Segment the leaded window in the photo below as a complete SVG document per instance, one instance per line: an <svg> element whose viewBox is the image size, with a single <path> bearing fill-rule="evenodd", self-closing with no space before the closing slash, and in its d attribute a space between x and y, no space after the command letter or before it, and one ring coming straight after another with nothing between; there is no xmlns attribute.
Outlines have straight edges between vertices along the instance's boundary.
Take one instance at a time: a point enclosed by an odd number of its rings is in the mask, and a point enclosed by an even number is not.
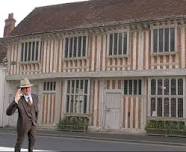
<svg viewBox="0 0 186 152"><path fill-rule="evenodd" d="M161 28L157 29L153 29L153 34L152 38L153 46L152 44L153 48L151 49L153 49L153 53L157 53L170 52L175 52L176 50L175 46L176 46L175 29L176 28Z"/></svg>
<svg viewBox="0 0 186 152"><path fill-rule="evenodd" d="M141 80L124 80L124 95L141 95L142 89Z"/></svg>
<svg viewBox="0 0 186 152"><path fill-rule="evenodd" d="M150 109L151 116L166 117L183 117L183 90L184 82L182 78L157 78L155 79L151 79L150 84L151 89L151 93L150 98L151 98L150 103L151 101L151 107L150 105L151 111Z"/></svg>
<svg viewBox="0 0 186 152"><path fill-rule="evenodd" d="M128 51L128 32L114 32L116 33L112 33L108 34L108 54L110 57L115 56L126 56Z"/></svg>
<svg viewBox="0 0 186 152"><path fill-rule="evenodd" d="M44 82L43 86L43 90L46 91L55 91L56 89L56 82L54 81L47 81L45 82Z"/></svg>
<svg viewBox="0 0 186 152"><path fill-rule="evenodd" d="M65 56L63 56L67 59L78 58L86 57L87 55L87 45L88 39L87 41L88 37L86 36L74 36L70 37L66 37L65 40Z"/></svg>
<svg viewBox="0 0 186 152"><path fill-rule="evenodd" d="M89 82L90 84L89 80L67 80L67 86L66 103L66 113L70 113L85 114L89 113Z"/></svg>
<svg viewBox="0 0 186 152"><path fill-rule="evenodd" d="M41 42L36 40L37 41L30 41L22 42L21 45L21 62L25 63L23 62L29 63L38 62L40 57L39 58L40 54L40 52L41 46L40 48Z"/></svg>

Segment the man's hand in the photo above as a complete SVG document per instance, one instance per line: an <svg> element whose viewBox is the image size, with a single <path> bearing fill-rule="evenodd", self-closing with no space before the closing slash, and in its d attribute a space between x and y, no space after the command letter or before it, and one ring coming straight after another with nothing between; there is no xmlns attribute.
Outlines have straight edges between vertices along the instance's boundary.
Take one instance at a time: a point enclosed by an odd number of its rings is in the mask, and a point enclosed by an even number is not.
<svg viewBox="0 0 186 152"><path fill-rule="evenodd" d="M15 101L18 105L18 102L23 94L22 93L21 89L18 89L15 96Z"/></svg>

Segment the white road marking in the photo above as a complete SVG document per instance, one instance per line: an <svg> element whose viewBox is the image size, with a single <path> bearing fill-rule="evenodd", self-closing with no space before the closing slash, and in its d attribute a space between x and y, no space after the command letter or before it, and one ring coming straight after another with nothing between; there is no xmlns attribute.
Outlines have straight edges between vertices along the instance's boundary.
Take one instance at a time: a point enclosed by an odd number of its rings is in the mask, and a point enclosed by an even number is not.
<svg viewBox="0 0 186 152"><path fill-rule="evenodd" d="M14 148L10 147L0 147L0 151L3 152L11 152L9 151L13 152L14 150ZM34 152L45 151L47 152L47 150L36 150L38 149L34 150ZM28 151L28 149L23 149L22 147L21 151Z"/></svg>

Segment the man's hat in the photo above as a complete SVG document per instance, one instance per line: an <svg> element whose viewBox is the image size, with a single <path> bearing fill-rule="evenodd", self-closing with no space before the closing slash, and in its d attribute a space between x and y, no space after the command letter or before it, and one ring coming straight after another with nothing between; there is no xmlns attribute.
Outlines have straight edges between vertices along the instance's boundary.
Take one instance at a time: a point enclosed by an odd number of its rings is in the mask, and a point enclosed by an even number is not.
<svg viewBox="0 0 186 152"><path fill-rule="evenodd" d="M22 88L29 87L33 86L33 84L31 84L28 78L24 78L24 79L20 81L20 86L18 87Z"/></svg>

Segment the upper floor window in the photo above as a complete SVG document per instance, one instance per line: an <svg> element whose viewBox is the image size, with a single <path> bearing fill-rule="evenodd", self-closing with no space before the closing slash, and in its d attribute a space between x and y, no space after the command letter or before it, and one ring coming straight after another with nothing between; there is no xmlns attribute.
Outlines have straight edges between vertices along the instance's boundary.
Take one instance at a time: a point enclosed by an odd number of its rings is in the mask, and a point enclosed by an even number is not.
<svg viewBox="0 0 186 152"><path fill-rule="evenodd" d="M85 57L87 53L87 36L76 36L72 37L66 37L65 40L65 58L78 58Z"/></svg>
<svg viewBox="0 0 186 152"><path fill-rule="evenodd" d="M125 55L123 56L127 55L128 49L128 33L126 32L120 32L118 33L110 33L108 37L109 38L108 42L109 56L121 56Z"/></svg>
<svg viewBox="0 0 186 152"><path fill-rule="evenodd" d="M153 29L153 38L152 36L153 43L152 48L153 46L153 53L162 53L171 52L175 52L176 50L175 46L176 46L175 29L176 28L161 28L157 29Z"/></svg>
<svg viewBox="0 0 186 152"><path fill-rule="evenodd" d="M40 42L38 41L28 41L26 42L22 42L21 45L21 62L37 62L39 61L40 47Z"/></svg>

